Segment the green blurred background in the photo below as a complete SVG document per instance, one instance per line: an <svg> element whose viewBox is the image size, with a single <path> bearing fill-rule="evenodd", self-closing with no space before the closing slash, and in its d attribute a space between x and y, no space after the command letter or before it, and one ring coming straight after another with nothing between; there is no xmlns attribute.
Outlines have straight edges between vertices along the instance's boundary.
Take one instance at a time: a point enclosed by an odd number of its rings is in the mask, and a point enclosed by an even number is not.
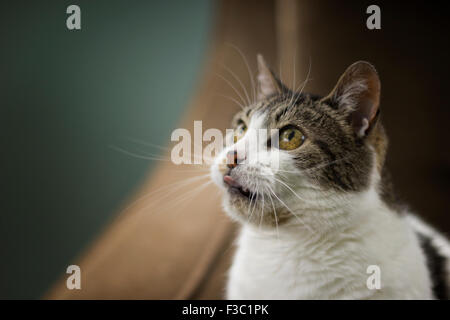
<svg viewBox="0 0 450 320"><path fill-rule="evenodd" d="M137 139L163 146L168 140L194 90L205 55L212 21L213 2L208 0L184 1L96 1L3 1L0 5L0 76L2 160L2 195L0 219L0 298L39 298L114 216L118 209L140 184L152 165L151 161L141 159L116 151L111 145L139 154L160 153L160 149L142 145L132 139ZM82 31L69 31L66 27L66 7L75 3L81 7Z"/></svg>

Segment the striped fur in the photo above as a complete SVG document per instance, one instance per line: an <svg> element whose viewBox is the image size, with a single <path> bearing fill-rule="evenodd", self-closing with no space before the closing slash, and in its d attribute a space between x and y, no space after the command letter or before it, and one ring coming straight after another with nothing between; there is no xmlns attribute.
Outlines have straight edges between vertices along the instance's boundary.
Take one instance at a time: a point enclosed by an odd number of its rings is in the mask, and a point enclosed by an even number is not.
<svg viewBox="0 0 450 320"><path fill-rule="evenodd" d="M382 124L379 103L380 86L378 76L373 66L365 62L359 62L349 67L329 95L322 97L301 92L292 92L278 80L262 60L258 57L260 86L259 101L236 114L232 122L233 126L243 122L251 129L280 129L288 125L298 128L305 137L304 143L296 149L288 151L276 150L272 140L257 142L271 146L265 151L261 151L256 161L229 167L223 164L228 152L242 148L248 140L247 134L239 141L223 150L211 168L212 179L224 190L223 205L227 214L243 226L237 243L238 249L231 269L227 290L227 298L238 299L443 299L449 298L450 270L450 245L446 239L411 213L396 197L385 162L388 140ZM382 286L380 290L370 290L366 285L368 265L380 266ZM223 182L225 175L250 192L250 196L244 196ZM271 164L275 151L279 151L279 166L275 167ZM248 149L247 154L257 149Z"/></svg>

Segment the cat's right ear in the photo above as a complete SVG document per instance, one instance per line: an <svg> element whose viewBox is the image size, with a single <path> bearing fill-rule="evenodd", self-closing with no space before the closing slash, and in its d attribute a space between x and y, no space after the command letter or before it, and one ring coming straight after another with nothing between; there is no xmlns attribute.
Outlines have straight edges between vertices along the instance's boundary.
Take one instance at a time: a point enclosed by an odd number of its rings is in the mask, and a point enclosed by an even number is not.
<svg viewBox="0 0 450 320"><path fill-rule="evenodd" d="M257 84L257 97L258 101L263 100L271 96L276 94L280 94L288 90L284 85L275 75L267 65L262 55L258 53L257 58L258 67Z"/></svg>
<svg viewBox="0 0 450 320"><path fill-rule="evenodd" d="M358 61L350 66L340 78L337 84L331 93L322 100L329 102L339 111L346 115L354 130L357 136L361 138L366 136L376 121L379 110L380 92L380 81L377 73L375 69L370 63L363 61Z"/></svg>

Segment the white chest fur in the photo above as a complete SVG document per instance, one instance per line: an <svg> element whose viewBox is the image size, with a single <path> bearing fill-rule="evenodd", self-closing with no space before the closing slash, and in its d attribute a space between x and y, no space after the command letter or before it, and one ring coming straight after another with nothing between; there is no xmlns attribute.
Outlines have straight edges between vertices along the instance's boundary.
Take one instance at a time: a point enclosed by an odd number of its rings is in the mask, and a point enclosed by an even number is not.
<svg viewBox="0 0 450 320"><path fill-rule="evenodd" d="M343 228L331 229L322 235L310 233L303 229L299 230L292 226L264 230L254 226L244 225L237 243L238 247L230 273L227 288L227 298L232 299L428 299L432 297L430 280L425 264L425 259L412 229L405 219L392 212L378 202L365 207L355 206L350 215L352 223ZM367 267L374 264L380 268L381 289L368 289L367 284L368 275Z"/></svg>

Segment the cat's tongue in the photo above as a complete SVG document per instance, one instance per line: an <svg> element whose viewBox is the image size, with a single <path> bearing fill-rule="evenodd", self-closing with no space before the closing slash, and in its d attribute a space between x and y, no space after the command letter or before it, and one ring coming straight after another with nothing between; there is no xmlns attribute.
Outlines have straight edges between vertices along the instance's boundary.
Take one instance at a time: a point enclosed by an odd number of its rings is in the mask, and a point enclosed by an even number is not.
<svg viewBox="0 0 450 320"><path fill-rule="evenodd" d="M223 179L224 182L232 188L234 188L240 192L243 195L247 197L249 197L251 194L247 188L243 188L239 183L230 176L229 175L225 175Z"/></svg>
<svg viewBox="0 0 450 320"><path fill-rule="evenodd" d="M234 180L231 176L227 175L225 175L223 179L223 181L227 184L232 187L240 188L242 186L239 183Z"/></svg>

